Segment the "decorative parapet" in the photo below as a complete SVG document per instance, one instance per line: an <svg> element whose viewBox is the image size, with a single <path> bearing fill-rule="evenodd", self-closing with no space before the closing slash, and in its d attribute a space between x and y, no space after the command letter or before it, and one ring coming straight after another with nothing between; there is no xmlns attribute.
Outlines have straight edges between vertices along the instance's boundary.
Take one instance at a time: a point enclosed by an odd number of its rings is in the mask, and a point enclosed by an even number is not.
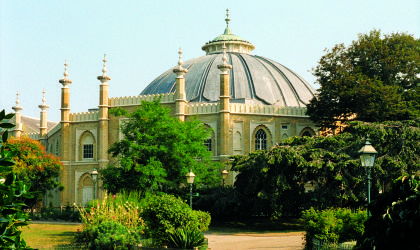
<svg viewBox="0 0 420 250"><path fill-rule="evenodd" d="M118 97L109 98L109 107L125 106L140 105L142 100L143 101L152 101L157 98L161 97L161 103L168 103L175 102L175 100L174 93L167 93L163 94L143 95L136 96L132 96Z"/></svg>
<svg viewBox="0 0 420 250"><path fill-rule="evenodd" d="M55 126L48 132L48 136L50 136L54 134L61 129L61 123L57 123L56 126Z"/></svg>
<svg viewBox="0 0 420 250"><path fill-rule="evenodd" d="M40 133L27 133L27 135L30 139L35 140L39 140L41 138Z"/></svg>
<svg viewBox="0 0 420 250"><path fill-rule="evenodd" d="M301 116L308 117L306 114L306 108L304 107L288 107L280 106L266 105L244 104L231 103L230 106L230 112L233 113L259 114L266 115L292 116Z"/></svg>
<svg viewBox="0 0 420 250"><path fill-rule="evenodd" d="M214 113L218 113L220 109L219 104L220 103L188 103L185 107L185 113L186 115L205 114Z"/></svg>
<svg viewBox="0 0 420 250"><path fill-rule="evenodd" d="M70 116L70 121L74 122L89 121L98 121L99 117L99 111L94 111L92 112L71 113Z"/></svg>

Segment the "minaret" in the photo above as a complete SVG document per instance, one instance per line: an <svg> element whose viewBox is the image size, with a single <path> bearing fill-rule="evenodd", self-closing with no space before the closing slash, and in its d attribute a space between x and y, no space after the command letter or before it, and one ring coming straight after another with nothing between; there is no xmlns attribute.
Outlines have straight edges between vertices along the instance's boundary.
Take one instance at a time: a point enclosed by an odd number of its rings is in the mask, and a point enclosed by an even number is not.
<svg viewBox="0 0 420 250"><path fill-rule="evenodd" d="M60 79L59 81L63 86L61 89L61 126L61 150L60 155L63 166L60 176L61 183L66 187L71 187L70 168L70 152L71 147L70 128L70 90L69 86L72 82L68 77L68 73L67 69L68 65L66 59L65 64L64 78ZM74 202L74 198L72 197L71 192L60 192L60 203L65 204L69 202Z"/></svg>
<svg viewBox="0 0 420 250"><path fill-rule="evenodd" d="M222 56L223 63L217 66L220 71L221 69L220 80L220 97L219 103L220 109L219 114L220 124L219 143L220 155L222 162L224 158L226 160L229 155L229 139L230 117L230 112L229 108L230 100L230 91L229 86L230 82L229 71L233 66L227 63L227 58L226 47L224 43L223 48L223 58Z"/></svg>
<svg viewBox="0 0 420 250"><path fill-rule="evenodd" d="M109 90L109 86L107 82L111 80L111 76L106 75L107 70L106 67L106 55L104 55L103 64L102 75L96 78L101 82L100 87L99 106L99 129L97 149L98 149L98 155L99 169L102 169L106 167L108 163L108 153L107 153L109 142L109 116L108 118L109 100L108 96ZM98 188L98 197L102 197L102 193Z"/></svg>
<svg viewBox="0 0 420 250"><path fill-rule="evenodd" d="M45 96L46 92L44 87L43 92L42 104L38 106L41 110L40 115L40 136L42 137L46 135L47 133L47 110L50 106L46 104L46 98Z"/></svg>
<svg viewBox="0 0 420 250"><path fill-rule="evenodd" d="M12 132L12 135L16 138L20 138L21 136L23 131L22 127L23 125L21 119L21 115L20 111L24 109L18 104L20 104L19 95L19 91L17 91L16 97L17 95L16 102L16 106L13 106L12 108L15 112L15 121L16 125Z"/></svg>
<svg viewBox="0 0 420 250"><path fill-rule="evenodd" d="M186 99L185 84L185 80L184 76L188 71L188 70L182 67L182 52L181 47L178 53L179 53L179 57L178 66L176 66L173 70L173 72L177 75L176 80L175 103L176 106L175 115L179 120L184 121L185 119L185 105L187 101Z"/></svg>

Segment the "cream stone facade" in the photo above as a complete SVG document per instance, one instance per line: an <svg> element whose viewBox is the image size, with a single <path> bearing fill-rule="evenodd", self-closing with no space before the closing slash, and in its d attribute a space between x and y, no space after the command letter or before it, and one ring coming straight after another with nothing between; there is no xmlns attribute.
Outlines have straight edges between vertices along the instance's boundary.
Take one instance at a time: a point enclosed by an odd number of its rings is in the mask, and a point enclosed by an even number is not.
<svg viewBox="0 0 420 250"><path fill-rule="evenodd" d="M52 127L47 126L47 107L45 93L42 100L39 133L25 133L18 99L14 109L16 113L16 128L12 133L17 137L27 135L34 139L39 140L45 145L48 152L59 156L63 164L60 180L65 187L64 192L52 191L47 197L46 204L52 201L55 206L70 204L84 204L93 198L93 184L90 174L94 168L99 170L110 164L115 164L117 159L111 159L107 152L108 147L121 139L120 126L126 119L108 115L110 109L120 107L132 112L144 101L151 101L159 97L162 104L172 110L172 115L183 121L196 117L212 130L212 135L205 144L213 154L213 161L227 162L230 155L246 154L257 150L270 148L278 142L292 136L312 136L317 133L317 129L306 114L305 104L316 91L301 78L285 67L269 59L249 55L255 47L250 43L233 34L228 26L230 21L228 13L226 20L227 25L224 34L205 44L202 49L206 52L206 56L190 60L183 64L182 53L180 49L178 65L164 73L154 81L138 96L109 97L108 86L113 83L107 73L105 56L102 75L98 76L99 84L99 99L98 108L81 113L70 113L70 94L72 82L69 77L67 60L65 64L64 77L58 81L63 85L61 89L61 121ZM230 172L226 183L233 184L236 173ZM104 196L104 191L98 189L98 198Z"/></svg>

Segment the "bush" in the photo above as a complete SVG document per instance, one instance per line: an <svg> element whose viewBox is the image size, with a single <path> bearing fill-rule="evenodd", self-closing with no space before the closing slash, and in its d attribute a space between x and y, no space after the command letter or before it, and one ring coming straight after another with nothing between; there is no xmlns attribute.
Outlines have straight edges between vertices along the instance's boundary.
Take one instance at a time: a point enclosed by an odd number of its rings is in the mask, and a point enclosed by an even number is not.
<svg viewBox="0 0 420 250"><path fill-rule="evenodd" d="M197 247L201 246L205 243L205 239L203 234L200 230L196 229L192 229L188 227L184 227L182 228L178 228L169 232L168 233L168 247L174 248L189 249L194 249L192 248Z"/></svg>
<svg viewBox="0 0 420 250"><path fill-rule="evenodd" d="M420 249L420 241L418 237L418 232L420 232L420 176L412 176L403 176L395 180L390 191L381 195L378 199L372 201L369 207L371 215L365 223L365 232L362 239L357 244L358 249Z"/></svg>
<svg viewBox="0 0 420 250"><path fill-rule="evenodd" d="M364 231L364 222L366 221L367 215L366 211L359 210L355 212L353 212L349 209L344 208L330 209L318 211L312 208L303 212L304 227L306 232L305 239L305 249L312 249L312 240L315 238L321 241L326 241L334 243L339 243L357 240L361 237Z"/></svg>
<svg viewBox="0 0 420 250"><path fill-rule="evenodd" d="M210 223L210 214L203 212L195 212L185 203L182 200L171 195L164 194L161 196L151 196L147 198L147 204L139 215L144 219L146 225L145 234L148 237L153 238L154 244L156 246L162 246L167 245L169 241L168 232L173 232L179 228L188 228L191 230L202 230L207 229Z"/></svg>
<svg viewBox="0 0 420 250"><path fill-rule="evenodd" d="M103 222L97 227L93 230L91 239L93 239L89 244L89 249L108 250L113 250L118 246L119 249L128 249L129 246L137 244L140 242L140 238L136 231L130 231L124 226L116 222L110 221Z"/></svg>

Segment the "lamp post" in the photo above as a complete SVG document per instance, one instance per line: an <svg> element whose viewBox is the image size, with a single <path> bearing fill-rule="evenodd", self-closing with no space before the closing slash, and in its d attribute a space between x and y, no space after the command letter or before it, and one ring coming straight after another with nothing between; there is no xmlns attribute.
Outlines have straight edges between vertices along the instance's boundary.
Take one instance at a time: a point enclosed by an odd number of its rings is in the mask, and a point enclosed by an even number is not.
<svg viewBox="0 0 420 250"><path fill-rule="evenodd" d="M370 181L371 177L370 176L372 167L374 166L375 158L378 152L377 152L371 144L369 137L368 135L365 144L359 151L362 167L366 167L367 181L367 203L369 206L370 200ZM367 208L368 210L368 216L370 216L369 208Z"/></svg>
<svg viewBox="0 0 420 250"><path fill-rule="evenodd" d="M98 171L96 169L95 167L91 173L91 178L94 185L93 194L93 199L96 200L96 186L98 175Z"/></svg>
<svg viewBox="0 0 420 250"><path fill-rule="evenodd" d="M228 172L226 168L226 166L222 172L223 184L223 188L225 184L225 179L227 178Z"/></svg>
<svg viewBox="0 0 420 250"><path fill-rule="evenodd" d="M189 172L185 176L187 180L187 183L191 184L190 185L190 207L192 210L192 195L193 197L192 190L192 186L194 182L195 175L190 168Z"/></svg>

